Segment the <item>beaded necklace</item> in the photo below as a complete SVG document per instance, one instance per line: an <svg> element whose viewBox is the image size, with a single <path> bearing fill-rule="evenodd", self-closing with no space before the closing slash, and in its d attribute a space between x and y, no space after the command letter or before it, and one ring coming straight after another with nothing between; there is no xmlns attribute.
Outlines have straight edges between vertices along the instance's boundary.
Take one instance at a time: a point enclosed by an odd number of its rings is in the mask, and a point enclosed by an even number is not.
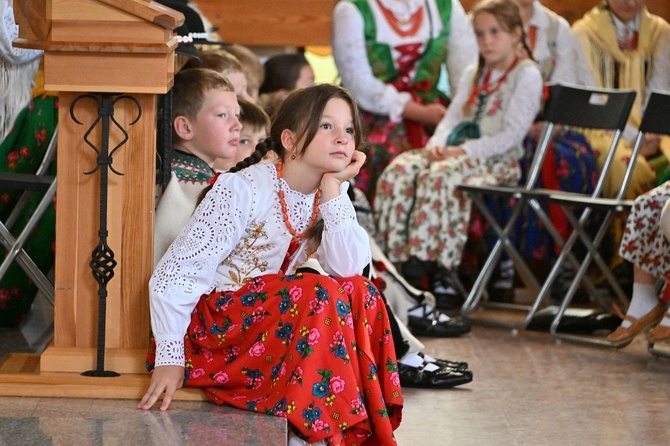
<svg viewBox="0 0 670 446"><path fill-rule="evenodd" d="M321 188L318 189L315 195L313 209L309 224L303 233L298 233L293 227L290 222L287 205L285 199L284 193L281 187L281 182L279 182L278 196L280 202L281 210L284 222L290 234L295 238L301 239L304 238L309 230L315 224L317 217L321 194ZM277 174L278 179L282 179L282 173L283 161L279 161L276 166Z"/></svg>
<svg viewBox="0 0 670 446"><path fill-rule="evenodd" d="M474 87L470 95L469 100L471 104L476 105L479 94L487 96L497 91L501 86L506 79L508 75L516 65L520 59L519 57L516 57L513 62L506 70L500 78L492 85L490 85L491 69L487 69L483 80L482 85L478 85Z"/></svg>
<svg viewBox="0 0 670 446"><path fill-rule="evenodd" d="M385 18L388 23L397 34L402 37L414 36L421 25L423 18L423 7L421 7L409 17L409 19L403 21L399 19L387 8L382 4L380 0L376 1ZM400 26L406 26L410 25L409 29L403 30Z"/></svg>

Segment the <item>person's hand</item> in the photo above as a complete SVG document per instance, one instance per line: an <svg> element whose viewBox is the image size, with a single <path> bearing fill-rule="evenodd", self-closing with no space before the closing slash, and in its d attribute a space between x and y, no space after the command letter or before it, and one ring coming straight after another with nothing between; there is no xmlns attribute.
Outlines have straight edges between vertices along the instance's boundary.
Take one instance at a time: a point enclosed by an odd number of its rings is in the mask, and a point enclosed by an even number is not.
<svg viewBox="0 0 670 446"><path fill-rule="evenodd" d="M650 158L656 155L660 149L660 145L661 137L659 134L649 133L645 133L643 139L642 146L640 150L640 154L646 158Z"/></svg>
<svg viewBox="0 0 670 446"><path fill-rule="evenodd" d="M177 390L182 387L184 380L184 367L180 366L157 366L153 371L149 388L136 407L143 410L148 410L152 408L157 401L163 396L163 400L159 410L167 410Z"/></svg>
<svg viewBox="0 0 670 446"><path fill-rule="evenodd" d="M466 153L461 147L451 146L446 147L438 146L433 146L425 149L425 156L427 160L431 163L444 160L451 157L466 155Z"/></svg>
<svg viewBox="0 0 670 446"><path fill-rule="evenodd" d="M405 106L403 113L404 118L415 121L426 126L436 126L443 118L447 110L445 106L439 103L421 104L410 100Z"/></svg>
<svg viewBox="0 0 670 446"><path fill-rule="evenodd" d="M353 153L350 163L341 171L337 172L328 172L323 175L321 182L322 199L324 202L336 197L340 194L340 184L353 178L358 174L366 159L366 155L362 152L358 150Z"/></svg>
<svg viewBox="0 0 670 446"><path fill-rule="evenodd" d="M446 114L447 108L443 105L439 103L433 103L431 104L425 105L425 110L423 118L420 122L425 125L432 126L437 126L444 116Z"/></svg>

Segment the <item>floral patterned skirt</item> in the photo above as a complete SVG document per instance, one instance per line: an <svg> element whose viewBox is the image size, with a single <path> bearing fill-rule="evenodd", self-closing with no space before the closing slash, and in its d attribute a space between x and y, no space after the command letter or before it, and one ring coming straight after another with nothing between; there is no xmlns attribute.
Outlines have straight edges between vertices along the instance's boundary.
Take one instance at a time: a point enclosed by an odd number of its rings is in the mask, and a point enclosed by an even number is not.
<svg viewBox="0 0 670 446"><path fill-rule="evenodd" d="M450 269L458 267L468 235L468 228L470 221L471 199L457 188L460 184L477 185L492 185L518 182L520 171L518 161L510 159L487 159L463 156L450 158L429 164L420 149L400 155L389 165L380 178L374 206L378 230L376 236L378 244L392 262L404 262L412 255L423 261L438 261L443 267Z"/></svg>
<svg viewBox="0 0 670 446"><path fill-rule="evenodd" d="M285 417L309 443L328 438L331 445L384 445L395 444L393 433L400 423L403 403L388 315L378 290L362 276L341 279L309 273L299 273L295 275L272 274L254 278L237 291L215 292L202 296L194 311L185 340L186 386L201 387L214 402L252 411ZM153 355L150 351L148 361L153 364Z"/></svg>
<svg viewBox="0 0 670 446"><path fill-rule="evenodd" d="M666 182L635 199L635 204L628 218L619 252L622 257L641 269L657 278L665 277L670 274L670 244L659 227L661 212L665 203L670 197L670 183Z"/></svg>
<svg viewBox="0 0 670 446"><path fill-rule="evenodd" d="M423 147L427 142L429 137L427 131L420 127L418 129L420 133L417 137L419 143L414 145L410 143L406 126L404 121L393 123L385 116L377 115L361 110L363 132L367 143L362 150L367 154L366 162L355 179L355 186L364 192L368 199L372 202L375 196L376 184L381 173L396 156L413 149Z"/></svg>

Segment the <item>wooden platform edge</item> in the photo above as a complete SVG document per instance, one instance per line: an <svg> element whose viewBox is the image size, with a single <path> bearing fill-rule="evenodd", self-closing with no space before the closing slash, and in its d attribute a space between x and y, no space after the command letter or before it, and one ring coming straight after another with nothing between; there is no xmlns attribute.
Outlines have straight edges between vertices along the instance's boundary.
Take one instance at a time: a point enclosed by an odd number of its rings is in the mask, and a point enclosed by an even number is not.
<svg viewBox="0 0 670 446"><path fill-rule="evenodd" d="M70 373L40 372L40 356L36 354L18 353L9 353L0 364L0 396L35 397L85 398L118 399L140 399L148 387L150 379L149 374L122 374L118 377L104 378L83 376L78 373ZM199 401L209 400L200 389L189 388L178 390L174 400Z"/></svg>

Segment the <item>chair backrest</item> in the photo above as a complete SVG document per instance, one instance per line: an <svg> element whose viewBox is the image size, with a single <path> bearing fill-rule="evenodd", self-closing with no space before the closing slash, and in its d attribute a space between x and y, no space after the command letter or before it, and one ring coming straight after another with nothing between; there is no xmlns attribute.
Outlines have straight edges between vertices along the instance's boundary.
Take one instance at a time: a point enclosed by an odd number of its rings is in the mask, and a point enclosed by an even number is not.
<svg viewBox="0 0 670 446"><path fill-rule="evenodd" d="M599 129L615 131L610 152L612 156L608 156L603 167L604 173L608 170L613 158L613 152L624 129L635 99L636 91L630 90L598 89L566 84L549 84L549 94L538 120L546 121L532 162L530 167L525 188L529 190L534 188L539 179L546 152L550 144L553 130L555 125L564 125L590 129ZM605 183L603 177L596 187L598 194Z"/></svg>
<svg viewBox="0 0 670 446"><path fill-rule="evenodd" d="M594 129L623 130L629 116L636 94L634 90L623 90L590 88L566 84L551 84L549 88L549 96L545 104L542 114L542 120L558 124Z"/></svg>
<svg viewBox="0 0 670 446"><path fill-rule="evenodd" d="M647 102L640 127L640 131L644 133L653 133L670 135L670 92L652 91Z"/></svg>

